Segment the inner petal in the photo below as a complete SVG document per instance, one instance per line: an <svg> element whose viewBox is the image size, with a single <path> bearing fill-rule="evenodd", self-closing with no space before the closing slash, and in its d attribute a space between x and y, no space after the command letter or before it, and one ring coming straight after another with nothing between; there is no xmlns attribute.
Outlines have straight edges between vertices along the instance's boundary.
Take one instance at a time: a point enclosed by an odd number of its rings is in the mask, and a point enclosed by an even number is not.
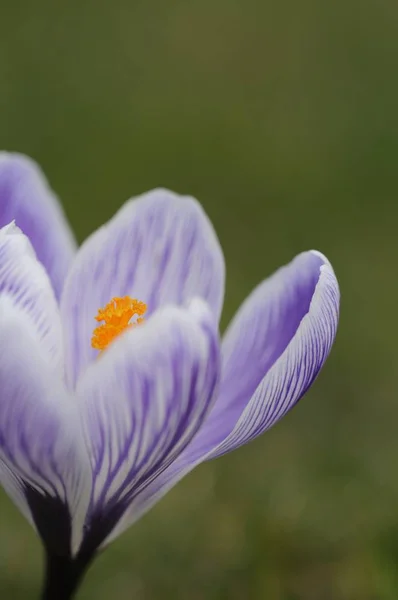
<svg viewBox="0 0 398 600"><path fill-rule="evenodd" d="M98 351L92 348L91 339L94 326L93 318L100 306L104 306L113 297L127 295L145 300L148 308L146 315L151 315L160 307L166 305L184 305L194 297L203 298L212 308L217 322L221 310L224 287L224 265L222 253L212 226L198 203L192 198L182 197L165 190L156 190L129 202L116 214L114 218L86 240L79 250L65 282L61 300L61 313L64 326L66 382L69 388L74 389L78 377L97 356Z"/></svg>

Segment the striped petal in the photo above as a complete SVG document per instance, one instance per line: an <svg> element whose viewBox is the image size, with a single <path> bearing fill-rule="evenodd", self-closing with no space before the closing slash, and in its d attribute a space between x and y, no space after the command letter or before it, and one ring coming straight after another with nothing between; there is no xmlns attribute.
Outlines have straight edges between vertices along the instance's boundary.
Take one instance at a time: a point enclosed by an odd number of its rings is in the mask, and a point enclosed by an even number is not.
<svg viewBox="0 0 398 600"><path fill-rule="evenodd" d="M0 227L14 220L31 241L38 258L45 267L50 277L56 296L60 297L65 277L76 249L76 245L69 227L66 221L60 204L52 191L49 187L41 171L34 161L22 155L0 152Z"/></svg>
<svg viewBox="0 0 398 600"><path fill-rule="evenodd" d="M47 274L42 264L38 262L29 239L12 223L0 229L0 297L9 299L12 303L27 315L46 356L49 365L62 377L64 372L62 330L58 306Z"/></svg>
<svg viewBox="0 0 398 600"><path fill-rule="evenodd" d="M269 428L291 409L309 388L327 358L336 334L339 310L339 287L332 268L324 256L315 251L301 254L292 263L276 272L272 277L261 284L246 300L227 331L223 344L223 371L218 400L207 420L194 439L180 456L131 506L124 519L136 520L186 474L202 461L224 454L249 441Z"/></svg>
<svg viewBox="0 0 398 600"><path fill-rule="evenodd" d="M63 383L48 361L48 356L29 315L14 304L10 296L0 295L0 345L4 350L0 364L0 482L28 519L37 529L48 551L67 556L77 549L81 541L83 522L89 498L89 465L75 403L68 396Z"/></svg>
<svg viewBox="0 0 398 600"><path fill-rule="evenodd" d="M66 282L61 304L63 317L68 335L66 340L68 383L73 388L79 373L96 355L90 343L95 317L99 308L107 304L113 296L132 296L146 303L149 315L164 304L183 304L194 296L201 297L207 301L218 319L221 310L224 288L224 263L222 253L212 226L200 206L193 198L180 196L166 190L155 190L127 203L110 222L91 236L80 249Z"/></svg>
<svg viewBox="0 0 398 600"><path fill-rule="evenodd" d="M81 551L88 555L106 540L129 505L179 454L199 429L211 406L219 373L219 349L217 327L210 311L203 301L196 299L188 309L173 307L161 308L147 323L121 336L86 371L79 380L76 391L82 408L86 437L92 459L93 481L93 495L88 520L88 533Z"/></svg>
<svg viewBox="0 0 398 600"><path fill-rule="evenodd" d="M299 256L284 270L275 275L270 288L266 284L255 291L242 308L226 337L223 347L224 357L224 374L219 403L214 412L213 419L209 419L209 430L202 433L211 438L223 415L229 427L234 424L232 431L213 449L207 458L218 456L248 442L268 429L284 416L302 397L314 381L329 354L337 331L340 295L337 281L331 265L324 256L317 252L308 252ZM269 337L262 348L255 329L250 333L252 317L257 324L262 317L269 324L264 331ZM239 354L243 349L248 353L247 374L242 368ZM240 387L236 378L239 368L242 376ZM245 396L254 388L253 396ZM261 365L265 374L261 378ZM269 311L264 311L266 305Z"/></svg>

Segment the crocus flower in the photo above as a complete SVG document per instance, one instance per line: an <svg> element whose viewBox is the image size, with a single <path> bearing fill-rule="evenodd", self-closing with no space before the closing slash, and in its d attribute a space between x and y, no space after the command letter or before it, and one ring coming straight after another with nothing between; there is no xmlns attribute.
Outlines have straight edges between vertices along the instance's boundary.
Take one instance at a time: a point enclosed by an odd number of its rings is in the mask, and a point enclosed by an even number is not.
<svg viewBox="0 0 398 600"><path fill-rule="evenodd" d="M339 288L329 261L317 251L304 252L259 285L244 302L220 343L218 325L223 302L225 271L221 248L209 220L196 200L160 188L127 202L109 222L90 236L78 250L58 203L37 166L26 157L0 153L0 343L3 350L0 365L0 482L41 536L48 560L43 599L67 600L72 597L85 570L96 553L141 516L187 473L200 463L234 450L269 429L298 402L317 376L331 349L338 321Z"/></svg>

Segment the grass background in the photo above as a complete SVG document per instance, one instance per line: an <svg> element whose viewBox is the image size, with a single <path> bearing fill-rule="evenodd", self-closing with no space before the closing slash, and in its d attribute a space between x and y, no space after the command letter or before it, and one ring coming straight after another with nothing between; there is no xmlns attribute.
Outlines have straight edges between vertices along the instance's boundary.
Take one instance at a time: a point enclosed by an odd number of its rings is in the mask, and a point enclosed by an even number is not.
<svg viewBox="0 0 398 600"><path fill-rule="evenodd" d="M270 432L247 447L197 469L98 559L87 577L78 599L156 600L166 598L200 600L395 600L398 596L398 419L397 274L398 168L398 4L393 0L124 0L14 1L0 2L0 147L27 153L39 161L60 196L79 241L107 219L129 197L159 185L197 196L215 223L227 260L227 293L223 327L254 285L299 251L314 247L326 253L333 263L342 288L342 316L337 343L323 373L303 402ZM41 574L41 556L36 536L4 495L0 497L0 592L3 598L36 598Z"/></svg>

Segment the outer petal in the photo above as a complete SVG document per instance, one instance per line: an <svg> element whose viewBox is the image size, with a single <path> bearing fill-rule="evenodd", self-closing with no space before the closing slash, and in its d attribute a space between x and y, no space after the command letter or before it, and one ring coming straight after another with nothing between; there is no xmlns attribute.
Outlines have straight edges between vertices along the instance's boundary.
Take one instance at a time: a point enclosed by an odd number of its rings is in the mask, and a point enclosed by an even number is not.
<svg viewBox="0 0 398 600"><path fill-rule="evenodd" d="M59 298L65 277L76 249L76 245L69 227L66 221L60 204L48 185L41 171L34 161L22 155L0 152L0 227L14 220L31 241L38 257L47 270L53 285L57 298Z"/></svg>
<svg viewBox="0 0 398 600"><path fill-rule="evenodd" d="M189 310L173 307L162 309L147 323L121 337L97 361L89 367L78 383L77 392L82 407L87 441L92 459L93 477L93 498L88 520L89 532L81 551L89 554L106 539L133 499L173 461L192 438L202 423L210 408L219 374L219 349L217 327L209 310L201 300L195 300Z"/></svg>
<svg viewBox="0 0 398 600"><path fill-rule="evenodd" d="M46 359L51 367L56 370L59 376L64 374L62 332L58 306L47 274L44 268L37 260L29 240L12 222L11 224L0 229L0 297L7 297L27 315L46 355Z"/></svg>
<svg viewBox="0 0 398 600"><path fill-rule="evenodd" d="M237 350L246 346L249 360L256 355L253 351L260 349L254 336L249 334L246 329L251 323L246 321L249 314L261 311L261 300L264 290L258 290L243 308L225 341L225 367L219 405L214 415L214 421L209 423L209 434L224 415L228 417L229 426L235 422L233 430L207 458L218 456L248 442L271 427L291 409L310 387L328 356L335 338L338 323L340 294L337 281L330 263L319 252L309 252L299 256L291 265L290 281L284 281L285 306L281 305L269 319L279 321L280 334L278 339L278 329L269 329L271 351L263 356L265 376L260 378L260 360L249 373L246 382L242 371L242 384L240 391L234 378L240 362ZM261 379L248 403L244 396L256 382L256 375ZM271 299L277 302L282 300L277 294Z"/></svg>
<svg viewBox="0 0 398 600"><path fill-rule="evenodd" d="M127 203L109 223L92 235L80 249L66 282L61 304L63 317L68 333L66 345L69 384L73 386L81 369L87 365L96 355L90 344L91 337L98 308L107 304L112 297L128 295L138 298L146 303L150 314L164 304L182 304L194 296L202 297L207 301L218 319L222 306L224 287L224 264L222 252L211 224L197 201L190 197L183 197L166 190L155 190Z"/></svg>
<svg viewBox="0 0 398 600"><path fill-rule="evenodd" d="M254 438L276 423L305 393L315 378L327 357L335 337L339 310L339 287L332 268L326 258L317 251L302 253L289 265L281 269L257 288L244 303L227 332L223 345L223 372L218 400L204 425L191 443L175 462L132 504L124 519L135 520L145 512L187 473L204 460L221 455Z"/></svg>
<svg viewBox="0 0 398 600"><path fill-rule="evenodd" d="M75 405L68 396L64 386L48 362L46 354L28 315L13 305L9 297L0 296L0 347L4 349L0 363L0 481L25 515L35 525L49 551L68 556L72 548L76 550L81 540L83 520L89 497L89 466Z"/></svg>

